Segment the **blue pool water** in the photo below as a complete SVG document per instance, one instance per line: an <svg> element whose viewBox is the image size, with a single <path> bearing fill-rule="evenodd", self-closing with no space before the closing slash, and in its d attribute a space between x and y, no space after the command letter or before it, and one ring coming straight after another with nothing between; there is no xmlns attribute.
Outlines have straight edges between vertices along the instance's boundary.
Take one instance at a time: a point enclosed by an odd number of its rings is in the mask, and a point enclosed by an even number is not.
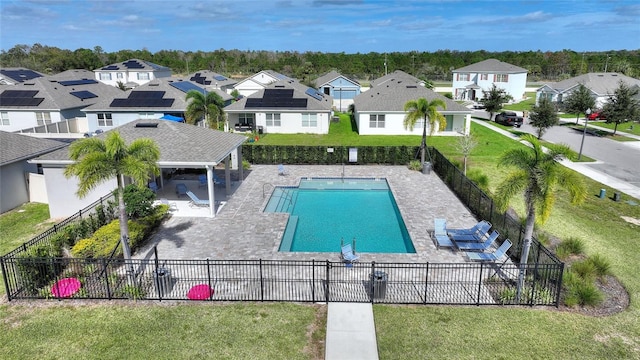
<svg viewBox="0 0 640 360"><path fill-rule="evenodd" d="M286 212L291 214L278 251L309 252L339 252L342 238L346 243L356 239L356 252L387 253L415 253L415 250L392 193L385 179L315 179L301 179L299 187L276 187L266 207L264 212Z"/></svg>

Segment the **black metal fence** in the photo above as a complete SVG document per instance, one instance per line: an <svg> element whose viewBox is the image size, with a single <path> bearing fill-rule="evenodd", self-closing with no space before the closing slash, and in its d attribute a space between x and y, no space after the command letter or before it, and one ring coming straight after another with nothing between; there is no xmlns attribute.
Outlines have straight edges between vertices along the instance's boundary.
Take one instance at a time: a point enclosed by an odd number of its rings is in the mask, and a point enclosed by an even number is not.
<svg viewBox="0 0 640 360"><path fill-rule="evenodd" d="M561 268L551 264L533 264L528 267L528 275L520 301L516 301L516 282L518 267L511 263L362 263L346 264L341 262L319 261L239 260L171 260L149 259L125 261L121 259L68 259L58 258L24 259L15 257L1 259L9 299L45 299L50 298L167 300L329 302L363 302L409 304L499 305L504 304L535 305L558 305ZM35 288L25 275L34 272L42 273L48 271L56 272L48 284ZM65 289L68 279L79 282L80 288ZM125 270L133 267L135 275L130 277Z"/></svg>

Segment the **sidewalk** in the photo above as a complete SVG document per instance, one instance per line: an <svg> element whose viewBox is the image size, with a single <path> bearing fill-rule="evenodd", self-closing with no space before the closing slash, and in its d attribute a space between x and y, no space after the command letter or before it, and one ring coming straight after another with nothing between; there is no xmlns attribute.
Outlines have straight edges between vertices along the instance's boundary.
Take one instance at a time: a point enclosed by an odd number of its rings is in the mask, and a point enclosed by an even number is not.
<svg viewBox="0 0 640 360"><path fill-rule="evenodd" d="M372 303L346 303L330 302L328 305L326 338L325 349L325 360L378 360L378 355L376 335L372 306Z"/></svg>
<svg viewBox="0 0 640 360"><path fill-rule="evenodd" d="M626 194L640 200L640 188L629 183L616 178L588 167L588 165L593 163L572 162L572 161L566 159L560 162L565 166L582 174L594 180ZM477 120L472 118L473 122L491 129L503 135L511 138L515 140L519 140L519 137L510 132L497 127L486 121ZM619 134L640 140L640 136L639 136L618 131ZM598 128L612 132L610 129Z"/></svg>

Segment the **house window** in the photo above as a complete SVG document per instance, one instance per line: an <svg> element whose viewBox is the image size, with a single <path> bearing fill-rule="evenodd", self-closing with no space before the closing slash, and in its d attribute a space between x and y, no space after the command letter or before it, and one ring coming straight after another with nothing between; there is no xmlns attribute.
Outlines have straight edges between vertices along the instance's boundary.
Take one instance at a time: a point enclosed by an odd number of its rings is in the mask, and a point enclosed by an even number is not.
<svg viewBox="0 0 640 360"><path fill-rule="evenodd" d="M244 126L251 125L253 124L254 114L252 113L241 113L240 115L239 113L239 117L238 124Z"/></svg>
<svg viewBox="0 0 640 360"><path fill-rule="evenodd" d="M467 73L460 73L458 77L458 80L461 81L469 81L469 74Z"/></svg>
<svg viewBox="0 0 640 360"><path fill-rule="evenodd" d="M35 113L36 115L37 125L40 126L48 124L51 124L51 120L50 113L48 112L37 112Z"/></svg>
<svg viewBox="0 0 640 360"><path fill-rule="evenodd" d="M496 74L495 77L495 82L508 82L508 74Z"/></svg>
<svg viewBox="0 0 640 360"><path fill-rule="evenodd" d="M414 130L418 129L422 130L424 125L424 119L419 119L415 122L414 129ZM427 132L429 131L429 127L427 123Z"/></svg>
<svg viewBox="0 0 640 360"><path fill-rule="evenodd" d="M266 116L266 126L271 126L280 127L281 125L281 114L277 113L267 113Z"/></svg>
<svg viewBox="0 0 640 360"><path fill-rule="evenodd" d="M123 79L124 75L125 74L118 72L120 73L116 73L117 80L118 79Z"/></svg>
<svg viewBox="0 0 640 360"><path fill-rule="evenodd" d="M5 126L9 126L10 124L8 113L9 112L0 112L0 125Z"/></svg>
<svg viewBox="0 0 640 360"><path fill-rule="evenodd" d="M98 126L113 126L112 115L111 113L99 113L97 114L98 122Z"/></svg>
<svg viewBox="0 0 640 360"><path fill-rule="evenodd" d="M488 80L488 74L481 74L481 80Z"/></svg>
<svg viewBox="0 0 640 360"><path fill-rule="evenodd" d="M139 113L139 118L142 119L153 119L155 118L155 114L153 113Z"/></svg>
<svg viewBox="0 0 640 360"><path fill-rule="evenodd" d="M385 115L383 114L371 114L370 117L370 128L385 128Z"/></svg>
<svg viewBox="0 0 640 360"><path fill-rule="evenodd" d="M302 127L317 127L317 114L313 113L311 114L307 113L303 113L305 114L302 114Z"/></svg>
<svg viewBox="0 0 640 360"><path fill-rule="evenodd" d="M148 72L144 72L142 73L137 73L137 76L138 80L150 80L150 74Z"/></svg>
<svg viewBox="0 0 640 360"><path fill-rule="evenodd" d="M111 74L112 73L99 73L100 80L110 80L112 79Z"/></svg>

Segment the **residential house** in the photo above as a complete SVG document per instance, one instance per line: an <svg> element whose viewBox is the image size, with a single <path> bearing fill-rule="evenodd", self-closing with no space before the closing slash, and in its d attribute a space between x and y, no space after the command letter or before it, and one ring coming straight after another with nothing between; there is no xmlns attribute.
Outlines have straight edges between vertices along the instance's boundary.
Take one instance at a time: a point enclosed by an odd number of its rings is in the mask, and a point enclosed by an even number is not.
<svg viewBox="0 0 640 360"><path fill-rule="evenodd" d="M379 82L369 90L358 95L354 100L354 115L358 130L360 135L422 135L423 127L423 121L418 121L413 129L405 129L404 122L407 113L403 108L408 101L423 98L429 101L440 98L446 105L446 109L438 109L446 118L446 126L444 131L439 131L437 126L434 134L441 135L456 135L460 133L468 133L470 128L470 118L471 110L439 94L403 77L396 79L388 79L383 82ZM430 131L427 124L428 133Z"/></svg>
<svg viewBox="0 0 640 360"><path fill-rule="evenodd" d="M66 146L66 143L54 140L37 138L24 135L0 131L0 214L8 211L28 202L38 202L47 203L46 192L40 191L44 182L43 175L39 174L39 167L35 164L31 164L26 161L31 159Z"/></svg>
<svg viewBox="0 0 640 360"><path fill-rule="evenodd" d="M528 70L511 64L494 59L489 59L460 68L453 71L453 80L452 87L454 100L468 100L475 101L484 97L483 91L489 91L494 84L498 88L503 90L512 97L514 101L519 101L525 98L525 92Z"/></svg>
<svg viewBox="0 0 640 360"><path fill-rule="evenodd" d="M124 62L113 64L94 70L95 75L95 79L105 84L118 87L118 83L122 83L127 88L133 88L147 83L155 79L171 77L172 73L170 68L158 65L147 61L136 59L131 59Z"/></svg>
<svg viewBox="0 0 640 360"><path fill-rule="evenodd" d="M290 80L290 78L282 74L276 72L272 70L263 70L241 81L234 85L234 89L237 90L240 95L246 97L266 88L268 85L273 83L277 81L286 80Z"/></svg>
<svg viewBox="0 0 640 360"><path fill-rule="evenodd" d="M536 104L542 98L546 98L555 103L562 104L564 98L568 96L582 84L590 91L595 101L595 107L600 108L608 101L609 97L613 95L620 82L622 82L631 87L638 85L640 87L640 80L617 73L610 72L606 73L589 73L557 82L551 83L547 83L536 90Z"/></svg>
<svg viewBox="0 0 640 360"><path fill-rule="evenodd" d="M167 194L171 195L176 184L184 182L172 180L170 174L176 169L200 169L207 174L206 191L207 197L210 201L208 216L213 217L216 212L216 200L213 171L216 166L224 164L225 192L229 194L231 185L229 161L233 155L242 164L242 145L246 140L245 136L196 126L183 123L151 119L140 119L115 128L128 145L135 139L146 138L153 140L159 148L160 154L158 165L161 170L161 176L157 179L159 189L170 188ZM110 194L117 186L115 178L104 182L93 189L83 198L77 197L78 181L77 177L67 178L63 175L65 167L72 163L68 154L68 146L29 161L41 165L48 196L50 216L54 218L68 217L104 196ZM242 166L237 168L239 182L244 178ZM96 136L103 140L107 133L103 133ZM176 201L189 201L185 197ZM190 190L195 191L199 184Z"/></svg>
<svg viewBox="0 0 640 360"><path fill-rule="evenodd" d="M360 94L361 90L360 84L356 81L348 78L333 70L315 80L315 87L324 94L333 97L334 101L333 106L340 111L345 111L352 104L355 97Z"/></svg>
<svg viewBox="0 0 640 360"><path fill-rule="evenodd" d="M372 80L370 84L371 88L375 88L376 86L380 86L384 85L388 83L396 83L401 82L410 85L418 85L423 87L425 86L425 82L412 75L409 74L401 70L397 70L393 72Z"/></svg>
<svg viewBox="0 0 640 360"><path fill-rule="evenodd" d="M29 69L21 68L2 68L0 71L0 85L13 85L27 81L36 78L46 76L40 73Z"/></svg>
<svg viewBox="0 0 640 360"><path fill-rule="evenodd" d="M30 131L46 133L64 132L57 128L68 126L66 121L78 118L84 118L83 109L105 98L110 99L123 92L118 89L101 83L93 79L93 73L86 70L70 70L51 76L37 77L12 86L0 87L0 130L12 132L21 131Z"/></svg>
<svg viewBox="0 0 640 360"><path fill-rule="evenodd" d="M162 118L176 120L185 119L185 113L188 103L186 99L186 93L191 90L206 92L200 85L188 80L176 78L151 80L146 84L125 92L120 92L119 96L104 99L84 109L87 118L88 130L93 133L97 130L106 131L138 119L158 119ZM231 103L232 97L220 89L213 89L216 93L222 97L226 104Z"/></svg>
<svg viewBox="0 0 640 360"><path fill-rule="evenodd" d="M189 80L204 87L208 91L218 89L223 91L229 94L233 91L234 87L237 83L237 81L220 74L207 70L200 70L188 76Z"/></svg>
<svg viewBox="0 0 640 360"><path fill-rule="evenodd" d="M263 89L224 108L227 115L230 128L239 131L248 131L255 130L268 133L298 133L327 134L329 130L329 125L332 114L333 99L329 96L306 86L292 79L276 81Z"/></svg>

